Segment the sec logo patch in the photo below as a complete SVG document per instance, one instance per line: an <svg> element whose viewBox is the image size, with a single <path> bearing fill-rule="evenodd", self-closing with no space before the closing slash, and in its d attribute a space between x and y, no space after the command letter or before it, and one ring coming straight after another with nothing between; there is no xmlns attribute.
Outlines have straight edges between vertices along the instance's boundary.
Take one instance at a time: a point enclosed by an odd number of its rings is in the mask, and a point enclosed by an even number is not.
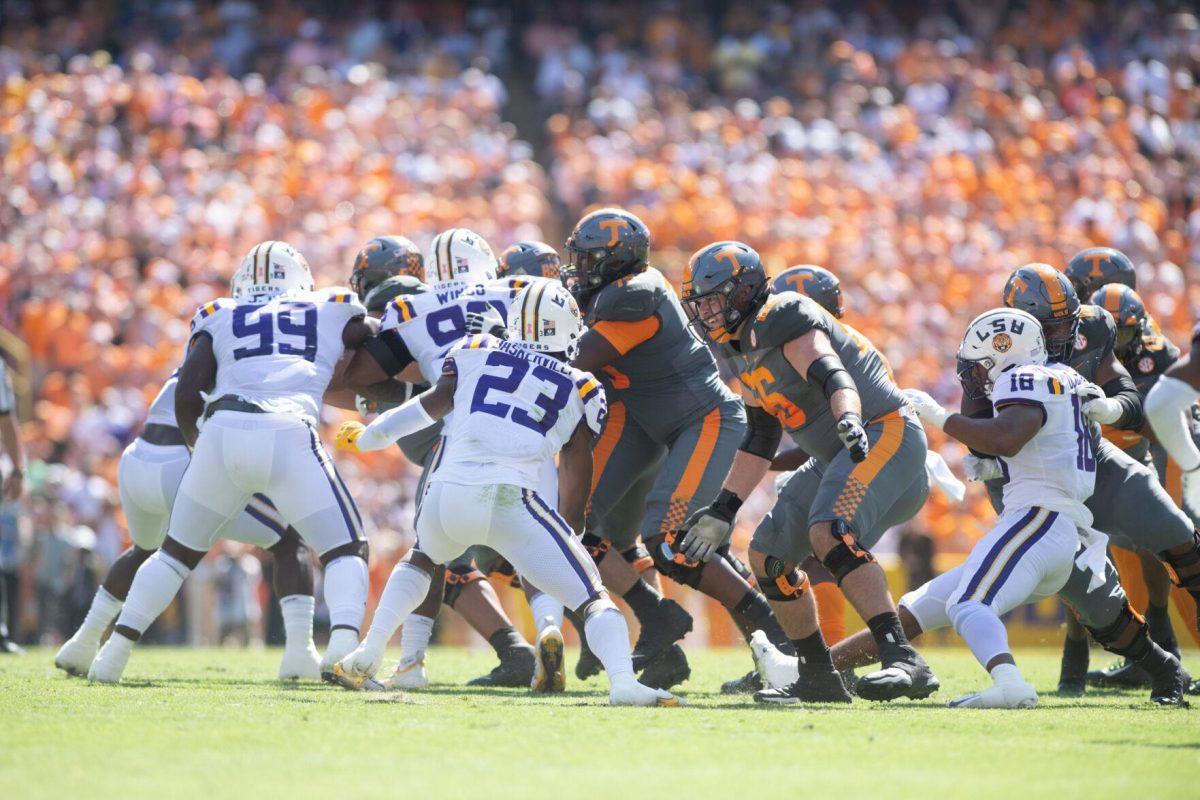
<svg viewBox="0 0 1200 800"><path fill-rule="evenodd" d="M995 351L1002 353L1008 352L1011 349L1012 343L1011 337L1006 333L997 333L992 340L992 345Z"/></svg>
<svg viewBox="0 0 1200 800"><path fill-rule="evenodd" d="M1149 356L1143 356L1138 363L1138 369L1143 373L1151 373L1154 368L1154 360Z"/></svg>
<svg viewBox="0 0 1200 800"><path fill-rule="evenodd" d="M1074 348L1076 351L1080 351L1086 348L1087 344L1087 338L1081 333L1077 333L1075 340Z"/></svg>

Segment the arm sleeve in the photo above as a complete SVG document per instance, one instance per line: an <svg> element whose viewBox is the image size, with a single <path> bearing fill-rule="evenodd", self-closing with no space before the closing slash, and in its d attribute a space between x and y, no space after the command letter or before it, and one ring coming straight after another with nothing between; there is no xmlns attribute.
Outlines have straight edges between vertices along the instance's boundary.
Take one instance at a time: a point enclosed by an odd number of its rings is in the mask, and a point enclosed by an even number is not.
<svg viewBox="0 0 1200 800"><path fill-rule="evenodd" d="M421 402L420 397L415 397L398 407L382 413L366 427L356 443L357 448L362 451L383 450L399 439L427 428L437 422L427 412Z"/></svg>
<svg viewBox="0 0 1200 800"><path fill-rule="evenodd" d="M1125 430L1140 430L1144 423L1143 402L1140 392L1131 377L1119 376L1107 382L1101 387L1105 393L1106 397L1119 403L1121 407L1121 416L1113 423L1113 427Z"/></svg>
<svg viewBox="0 0 1200 800"><path fill-rule="evenodd" d="M1145 401L1145 411L1147 419L1159 441L1170 456L1185 472L1200 468L1200 453L1190 433L1186 416L1197 398L1197 390L1185 382L1176 378L1165 376L1152 387Z"/></svg>

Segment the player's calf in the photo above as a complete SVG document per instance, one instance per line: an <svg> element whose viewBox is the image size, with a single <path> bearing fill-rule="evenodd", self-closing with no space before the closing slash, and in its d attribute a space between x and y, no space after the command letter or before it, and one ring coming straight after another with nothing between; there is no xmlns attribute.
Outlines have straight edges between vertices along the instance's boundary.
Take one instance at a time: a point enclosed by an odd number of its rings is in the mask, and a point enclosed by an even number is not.
<svg viewBox="0 0 1200 800"><path fill-rule="evenodd" d="M1142 617L1136 613L1126 600L1114 620L1109 625L1088 628L1095 640L1109 651L1127 658L1151 675L1151 702L1161 705L1188 706L1184 696L1188 686L1186 674L1177 659L1157 645L1150 636L1149 628Z"/></svg>
<svg viewBox="0 0 1200 800"><path fill-rule="evenodd" d="M324 594L330 617L330 639L321 662L322 678L330 675L335 664L358 647L360 627L365 610L369 584L368 566L369 546L364 540L339 546L322 554L320 559L325 571Z"/></svg>

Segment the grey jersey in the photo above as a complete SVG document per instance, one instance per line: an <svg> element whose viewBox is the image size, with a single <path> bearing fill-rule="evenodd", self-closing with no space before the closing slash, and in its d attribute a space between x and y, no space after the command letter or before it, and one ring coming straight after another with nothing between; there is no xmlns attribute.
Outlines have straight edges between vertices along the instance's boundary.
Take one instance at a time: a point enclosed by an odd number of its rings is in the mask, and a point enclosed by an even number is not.
<svg viewBox="0 0 1200 800"><path fill-rule="evenodd" d="M765 409L777 418L801 448L812 457L827 463L843 450L829 404L821 386L809 382L794 369L782 350L786 344L815 329L823 331L855 384L861 399L864 421L876 420L900 408L904 403L903 396L894 382L884 359L865 337L841 323L810 298L794 292L782 292L771 295L754 320L745 326L739 340L721 346L721 355L738 375L747 392L751 393Z"/></svg>

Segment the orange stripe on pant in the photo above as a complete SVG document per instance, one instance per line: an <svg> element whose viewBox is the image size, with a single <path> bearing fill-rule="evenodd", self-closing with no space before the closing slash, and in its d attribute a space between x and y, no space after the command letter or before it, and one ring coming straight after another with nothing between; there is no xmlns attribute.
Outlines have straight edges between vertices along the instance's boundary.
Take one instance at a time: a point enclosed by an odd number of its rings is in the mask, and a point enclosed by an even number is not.
<svg viewBox="0 0 1200 800"><path fill-rule="evenodd" d="M897 452L903 441L905 422L897 410L869 423L882 422L884 428L879 438L871 448L866 459L853 468L843 490L834 506L834 511L847 521L854 516L860 503L865 496L867 488L880 471Z"/></svg>
<svg viewBox="0 0 1200 800"><path fill-rule="evenodd" d="M603 431L593 448L593 470L591 486L591 492L595 491L601 476L622 434L626 420L626 412L624 404L620 402L614 402L609 406L607 422Z"/></svg>
<svg viewBox="0 0 1200 800"><path fill-rule="evenodd" d="M1188 591L1174 584L1171 590L1171 596L1177 609L1185 623L1185 628L1195 643L1200 647L1200 631L1195 627L1196 613L1196 604L1195 600ZM1168 457L1166 469L1166 490L1174 502L1182 508L1182 474L1179 465Z"/></svg>
<svg viewBox="0 0 1200 800"><path fill-rule="evenodd" d="M719 408L712 410L704 417L699 437L679 482L669 502L668 510L664 517L660 530L664 534L679 530L686 520L687 510L707 468L720 433L721 423L721 413Z"/></svg>

